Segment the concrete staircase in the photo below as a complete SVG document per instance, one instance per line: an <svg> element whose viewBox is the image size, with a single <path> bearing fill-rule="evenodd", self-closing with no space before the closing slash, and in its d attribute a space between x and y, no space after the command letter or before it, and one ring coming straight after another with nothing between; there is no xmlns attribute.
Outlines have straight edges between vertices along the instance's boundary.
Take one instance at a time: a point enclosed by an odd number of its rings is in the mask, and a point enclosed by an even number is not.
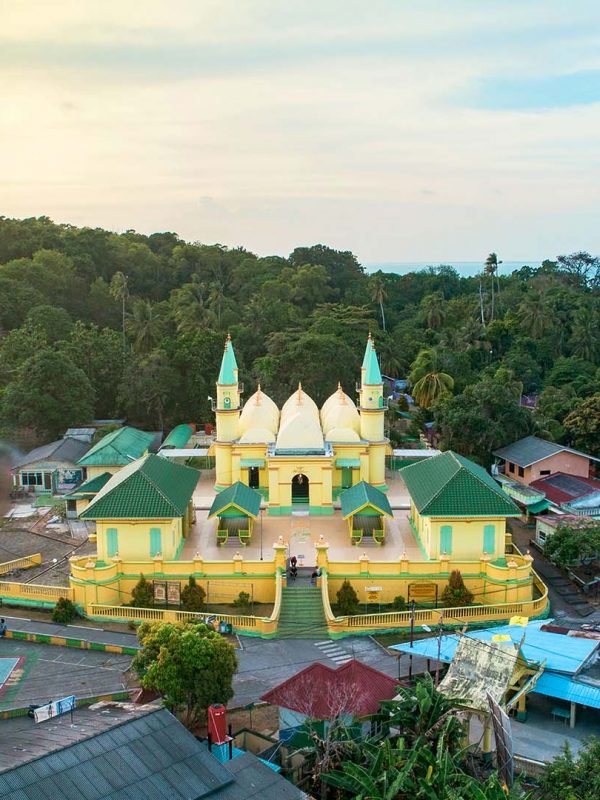
<svg viewBox="0 0 600 800"><path fill-rule="evenodd" d="M288 639L328 639L328 630L322 604L321 589L302 582L286 587L282 589L282 600L277 633L277 638Z"/></svg>

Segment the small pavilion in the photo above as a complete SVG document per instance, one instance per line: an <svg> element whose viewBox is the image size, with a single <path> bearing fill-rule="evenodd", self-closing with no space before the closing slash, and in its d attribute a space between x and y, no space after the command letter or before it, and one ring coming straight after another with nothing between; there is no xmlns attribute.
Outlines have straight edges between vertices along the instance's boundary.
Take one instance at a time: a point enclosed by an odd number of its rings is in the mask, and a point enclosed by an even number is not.
<svg viewBox="0 0 600 800"><path fill-rule="evenodd" d="M226 545L231 534L238 537L240 544L245 545L251 540L254 522L260 513L261 495L256 491L239 481L223 490L216 495L209 513L208 518L218 517L217 540L220 545Z"/></svg>
<svg viewBox="0 0 600 800"><path fill-rule="evenodd" d="M347 521L352 543L358 545L363 541L363 537L368 537L378 544L385 544L385 518L394 516L387 496L377 488L364 481L360 482L345 491L340 495L340 499L343 519Z"/></svg>

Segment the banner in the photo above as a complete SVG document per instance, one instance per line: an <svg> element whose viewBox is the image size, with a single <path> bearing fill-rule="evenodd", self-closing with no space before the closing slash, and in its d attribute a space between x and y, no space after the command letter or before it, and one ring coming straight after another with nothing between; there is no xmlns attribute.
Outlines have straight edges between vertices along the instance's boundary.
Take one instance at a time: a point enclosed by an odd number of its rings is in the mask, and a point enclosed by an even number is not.
<svg viewBox="0 0 600 800"><path fill-rule="evenodd" d="M36 723L42 722L65 713L75 710L75 696L69 696L60 700L49 703L34 710L34 719Z"/></svg>

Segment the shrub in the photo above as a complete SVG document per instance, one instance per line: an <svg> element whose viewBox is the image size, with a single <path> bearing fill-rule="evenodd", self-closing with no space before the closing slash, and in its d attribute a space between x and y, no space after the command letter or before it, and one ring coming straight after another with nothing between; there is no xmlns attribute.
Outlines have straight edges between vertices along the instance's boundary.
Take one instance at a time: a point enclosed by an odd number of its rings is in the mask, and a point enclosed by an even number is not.
<svg viewBox="0 0 600 800"><path fill-rule="evenodd" d="M233 605L242 609L247 610L250 605L250 594L246 592L242 591L238 594L238 598L233 601Z"/></svg>
<svg viewBox="0 0 600 800"><path fill-rule="evenodd" d="M150 608L154 606L154 597L153 588L150 582L148 582L142 573L140 579L132 591L132 599L130 605L136 608Z"/></svg>
<svg viewBox="0 0 600 800"><path fill-rule="evenodd" d="M345 580L337 593L337 603L340 614L345 615L353 614L358 610L359 604L359 599L352 585L348 580Z"/></svg>
<svg viewBox="0 0 600 800"><path fill-rule="evenodd" d="M189 576L188 585L184 587L181 593L181 603L184 610L189 611L201 611L204 607L206 594L204 589L196 583L194 576Z"/></svg>
<svg viewBox="0 0 600 800"><path fill-rule="evenodd" d="M464 583L461 573L457 570L453 570L450 575L449 581L442 594L442 605L448 607L458 607L468 605L473 602L473 594L467 588Z"/></svg>
<svg viewBox="0 0 600 800"><path fill-rule="evenodd" d="M402 611L406 610L407 606L406 601L404 597L398 594L393 600L392 606L394 610L398 611Z"/></svg>
<svg viewBox="0 0 600 800"><path fill-rule="evenodd" d="M64 624L70 623L75 618L78 616L78 612L72 601L64 597L60 597L52 613L51 618L53 622Z"/></svg>

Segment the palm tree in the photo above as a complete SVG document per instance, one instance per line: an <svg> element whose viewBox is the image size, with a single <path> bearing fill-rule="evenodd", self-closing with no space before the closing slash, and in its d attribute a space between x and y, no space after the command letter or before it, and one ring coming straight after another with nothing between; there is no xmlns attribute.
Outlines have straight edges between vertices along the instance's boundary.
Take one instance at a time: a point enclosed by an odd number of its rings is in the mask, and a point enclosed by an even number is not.
<svg viewBox="0 0 600 800"><path fill-rule="evenodd" d="M424 297L421 302L421 306L425 313L426 322L429 328L434 329L440 328L444 323L446 316L446 312L444 306L444 297L442 291L437 291Z"/></svg>
<svg viewBox="0 0 600 800"><path fill-rule="evenodd" d="M573 326L571 340L572 353L588 361L597 363L598 355L600 347L600 338L598 333L599 327L599 316L596 310L587 306L582 306L573 314Z"/></svg>
<svg viewBox="0 0 600 800"><path fill-rule="evenodd" d="M490 321L494 320L495 307L494 280L497 274L498 268L502 261L499 261L496 253L492 252L487 256L484 269L486 274L491 277L491 304Z"/></svg>
<svg viewBox="0 0 600 800"><path fill-rule="evenodd" d="M133 340L135 351L140 354L144 354L148 353L160 342L162 329L161 319L156 306L146 299L136 298L128 324Z"/></svg>
<svg viewBox="0 0 600 800"><path fill-rule="evenodd" d="M386 326L384 308L384 302L387 297L383 275L380 271L372 276L369 281L369 288L371 295L372 302L379 305L382 321L382 326L384 333L386 330Z"/></svg>
<svg viewBox="0 0 600 800"><path fill-rule="evenodd" d="M126 300L129 296L128 285L128 277L118 270L113 276L110 283L109 290L112 296L116 300L121 300L122 304L122 326L123 348L125 348L126 342L125 324L126 310Z"/></svg>
<svg viewBox="0 0 600 800"><path fill-rule="evenodd" d="M411 367L409 380L412 387L411 392L418 405L423 408L429 408L443 395L451 393L454 386L454 378L443 370L443 362L438 350L421 350Z"/></svg>
<svg viewBox="0 0 600 800"><path fill-rule="evenodd" d="M517 313L520 323L528 334L535 338L539 338L543 336L552 325L552 316L549 312L545 296L539 292L536 293L530 292L519 305Z"/></svg>
<svg viewBox="0 0 600 800"><path fill-rule="evenodd" d="M222 280L216 279L210 285L209 302L211 310L215 310L217 323L219 328L221 323L222 304L226 294L226 288L224 283Z"/></svg>
<svg viewBox="0 0 600 800"><path fill-rule="evenodd" d="M177 332L181 334L193 332L199 328L205 316L205 308L204 297L205 291L204 286L195 275L191 283L187 283L172 292L170 298L170 304L172 308L172 314L175 320L177 327Z"/></svg>
<svg viewBox="0 0 600 800"><path fill-rule="evenodd" d="M393 378L398 377L399 373L403 366L403 362L398 355L398 349L392 337L390 336L382 336L377 343L377 349L380 363L383 373Z"/></svg>

